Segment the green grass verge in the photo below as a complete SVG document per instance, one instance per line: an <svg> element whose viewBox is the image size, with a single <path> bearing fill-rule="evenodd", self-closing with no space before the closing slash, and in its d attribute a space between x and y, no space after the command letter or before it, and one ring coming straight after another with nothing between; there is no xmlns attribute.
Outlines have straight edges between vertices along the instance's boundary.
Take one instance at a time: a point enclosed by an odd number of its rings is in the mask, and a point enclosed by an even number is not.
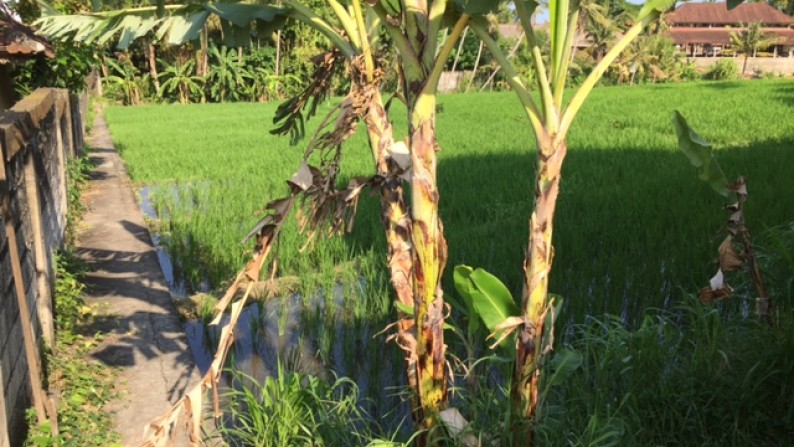
<svg viewBox="0 0 794 447"><path fill-rule="evenodd" d="M83 298L84 286L82 279L85 267L71 250L74 246L78 230L85 208L81 201L81 195L89 179L91 149L86 147L80 156L69 160L67 164L67 221L65 233L65 250L55 256L55 276L54 305L56 329L55 350L46 352L45 359L47 378L46 383L49 393L57 399L58 434L53 436L50 421L37 426L35 411L31 408L28 412L29 431L25 442L25 446L48 447L109 447L120 446L118 434L115 430L112 414L105 409L105 405L117 396L116 378L113 370L100 362L88 360L103 338L103 334L90 328L97 309L86 304Z"/></svg>

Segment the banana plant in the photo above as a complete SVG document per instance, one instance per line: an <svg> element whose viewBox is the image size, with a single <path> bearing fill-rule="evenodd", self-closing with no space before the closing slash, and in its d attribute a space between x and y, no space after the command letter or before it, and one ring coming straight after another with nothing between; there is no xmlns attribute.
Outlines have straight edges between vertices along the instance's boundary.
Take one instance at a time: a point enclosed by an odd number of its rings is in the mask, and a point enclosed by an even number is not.
<svg viewBox="0 0 794 447"><path fill-rule="evenodd" d="M405 354L408 382L414 393L413 415L422 428L431 428L436 423L436 415L447 406L447 368L443 335L444 305L440 282L446 261L446 244L438 211L439 196L436 181L436 152L438 148L435 132L436 87L447 58L472 14L487 13L496 2L436 0L430 2L414 0L328 0L328 8L335 23L329 22L297 0L284 0L280 6L240 3L217 3L158 6L72 17L46 16L39 23L42 32L56 38L67 36L79 41L105 43L119 34L119 47L126 47L134 39L152 32L156 38L174 44L197 38L208 17L213 14L220 18L227 39L243 41L253 21L260 33L280 25L287 18L297 19L321 32L336 48L318 64L321 74L333 74L333 62L339 55L352 65L355 96L349 99L358 106L365 105L364 117L380 186L383 216L389 247L389 267L398 302L415 310L413 319L401 312L397 339ZM381 29L390 37L401 59L404 95L407 105L409 125L407 144L395 138L379 88L382 71L377 66L373 49ZM300 111L324 94L322 82L311 82L304 94L284 104L276 117L287 122L275 130L301 134L303 119ZM404 202L403 191L406 181L412 191L410 204ZM442 30L451 26L452 30L442 42Z"/></svg>
<svg viewBox="0 0 794 447"><path fill-rule="evenodd" d="M277 75L271 70L260 66L256 66L251 69L251 84L248 89L247 94L250 100L264 103L275 99L284 97L284 92L298 88L303 84L299 77L289 74Z"/></svg>
<svg viewBox="0 0 794 447"><path fill-rule="evenodd" d="M218 102L225 102L226 100L237 101L242 99L246 85L252 80L252 76L239 59L237 51L232 48L228 48L224 46L220 48L212 44L209 48L209 53L212 63L210 64L209 71L207 78L208 91L210 98Z"/></svg>
<svg viewBox="0 0 794 447"><path fill-rule="evenodd" d="M566 138L573 122L584 102L606 70L626 47L642 33L644 29L674 4L674 0L648 0L639 11L632 24L606 53L579 87L569 95L564 95L570 66L573 39L579 27L581 3L576 0L549 0L548 5L551 54L548 60L542 57L532 16L538 11L539 2L535 0L514 0L513 5L531 50L537 99L531 95L531 86L524 84L507 56L488 32L489 23L482 17L473 18L468 26L475 31L501 68L511 88L516 94L526 114L533 133L537 156L534 198L534 208L529 221L529 241L524 262L525 276L522 292L520 319L507 320L501 328L515 331L516 360L511 392L511 400L515 413L528 420L526 438L532 440L532 421L538 407L542 364L550 346L554 322L547 319L554 306L549 297L548 287L554 253L552 242L554 219L559 192L562 166L568 150ZM731 0L728 7L736 7L742 0Z"/></svg>
<svg viewBox="0 0 794 447"><path fill-rule="evenodd" d="M158 97L162 99L165 95L177 95L180 103L185 104L191 101L191 97L202 97L205 78L194 75L195 64L195 60L192 59L182 64L176 63L173 65L168 65L160 74L162 81L160 88L157 93Z"/></svg>
<svg viewBox="0 0 794 447"><path fill-rule="evenodd" d="M123 98L123 102L128 105L136 105L141 103L141 85L146 81L138 76L137 70L128 60L120 61L114 61L106 58L105 62L111 69L110 73L107 78L108 83L120 90Z"/></svg>
<svg viewBox="0 0 794 447"><path fill-rule="evenodd" d="M341 3L331 0L330 5L354 48L360 49L352 76L362 95L370 95L365 120L378 174L382 176L381 191L384 218L389 242L389 265L399 302L403 308L414 308L413 319L404 311L398 323L398 341L405 352L409 383L414 390L413 414L421 429L432 429L438 422L438 414L448 407L447 390L448 381L444 334L444 304L441 280L447 257L446 244L438 212L439 196L436 179L438 145L435 130L436 93L438 81L449 56L472 14L482 14L497 6L495 2L455 2L447 0L423 1L412 0L348 1L346 10ZM408 135L406 144L396 141L377 87L381 73L376 67L372 52L374 31L383 28L400 57L402 91L407 107ZM404 202L402 192L404 181L411 189L411 204ZM284 1L285 5L299 9L295 1ZM449 28L446 39L440 39L443 30ZM422 437L420 443L427 442L428 438Z"/></svg>
<svg viewBox="0 0 794 447"><path fill-rule="evenodd" d="M511 336L517 323L523 322L523 316L508 288L495 276L481 268L474 269L465 265L457 265L454 270L454 281L456 290L464 302L469 319L470 331L474 332L481 322L489 333L486 339L491 341L490 349L499 349L505 357L515 357L516 345ZM564 349L555 353L547 370L552 372L551 377L545 377L542 386L541 396L547 395L552 385L558 383L575 370L584 362L580 352ZM554 339L553 324L562 307L563 301L560 296L551 295L549 309L545 316L544 327L546 331L544 338L546 345L542 348L547 354L552 350ZM522 439L519 435L515 441L520 443ZM509 376L510 371L503 371Z"/></svg>
<svg viewBox="0 0 794 447"><path fill-rule="evenodd" d="M700 290L699 297L703 302L708 303L729 297L733 291L726 281L725 273L738 270L746 265L756 289L758 296L756 302L756 312L760 319L768 323L773 315L773 306L764 283L763 276L757 262L749 230L745 223L744 206L749 194L744 177L740 177L733 183L729 183L717 161L710 144L703 139L687 122L680 112L674 110L672 119L678 138L679 148L687 157L692 165L698 169L698 178L707 183L717 193L726 198L727 202L724 208L729 214L725 228L726 236L718 250L718 271L710 280L708 286ZM735 247L738 243L742 247L738 252Z"/></svg>

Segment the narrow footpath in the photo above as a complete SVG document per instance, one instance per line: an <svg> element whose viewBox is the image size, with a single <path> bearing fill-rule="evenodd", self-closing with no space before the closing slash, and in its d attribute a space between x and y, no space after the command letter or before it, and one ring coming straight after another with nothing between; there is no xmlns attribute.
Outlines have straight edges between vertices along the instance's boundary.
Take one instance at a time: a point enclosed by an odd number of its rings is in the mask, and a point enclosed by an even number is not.
<svg viewBox="0 0 794 447"><path fill-rule="evenodd" d="M112 143L103 114L98 111L88 143L94 148L91 156L96 167L84 195L86 209L76 250L88 266L86 302L98 305L101 313L108 316L99 323L99 328L108 335L94 355L98 360L118 369L122 393L119 400L111 405L115 415L116 430L121 434L123 446L140 446L145 426L153 419L163 414L199 376L186 341L183 327L177 315L141 212L137 204L127 171Z"/></svg>

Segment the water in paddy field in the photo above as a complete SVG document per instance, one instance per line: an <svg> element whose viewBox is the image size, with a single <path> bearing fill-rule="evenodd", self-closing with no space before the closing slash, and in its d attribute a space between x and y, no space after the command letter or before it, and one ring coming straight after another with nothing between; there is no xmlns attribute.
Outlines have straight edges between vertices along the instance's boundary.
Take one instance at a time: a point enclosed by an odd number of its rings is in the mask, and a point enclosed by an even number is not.
<svg viewBox="0 0 794 447"><path fill-rule="evenodd" d="M313 375L333 382L336 377L348 377L358 385L361 406L387 429L410 428L409 404L400 395L406 388L401 352L392 343L384 345L385 334L375 337L389 322L379 322L364 318L354 318L356 300L362 300L367 286L362 278L355 283L347 285L335 284L332 295L320 290L308 299L296 293L288 296L253 302L242 311L234 333L235 339L226 364L233 363L236 370L248 376L261 385L267 377L277 377L279 363L287 371ZM225 314L218 326L209 326L206 322L195 320L185 323L186 335L196 363L202 375L209 369L222 329L229 323L229 315ZM163 244L155 224L150 231L160 265L173 298L187 298L191 292L186 280L180 276L179 269ZM153 195L165 193L157 186L144 186L138 190L141 210L148 220L157 222L163 216L158 215ZM177 186L171 186L172 200L179 200L180 191ZM228 373L222 386L228 390L232 382ZM242 380L243 385L253 386L248 380ZM205 281L203 285L207 292L210 285Z"/></svg>
<svg viewBox="0 0 794 447"><path fill-rule="evenodd" d="M262 384L267 377L277 377L279 364L287 371L316 376L332 382L338 377L348 377L356 383L359 389L361 407L386 427L394 429L410 420L409 406L398 394L406 388L401 354L391 346L384 346L384 336L372 337L384 327L373 326L370 322L349 318L351 301L364 292L364 282L347 286L337 283L332 296L320 291L307 300L297 293L285 297L256 302L243 310L237 324L234 342L229 357L236 370L252 378L255 383ZM230 321L227 313L218 326L210 326L200 321L190 321L185 325L190 347L202 375L209 369L222 330ZM224 387L231 387L231 377L227 374ZM242 380L244 385L251 387L250 381Z"/></svg>
<svg viewBox="0 0 794 447"><path fill-rule="evenodd" d="M178 267L170 255L162 242L161 235L150 227L150 235L157 254L159 263L169 289L170 294L175 298L186 298L191 294L186 280L179 272ZM138 194L140 198L139 206L145 218L150 221L159 222L161 218L166 216L160 216L154 204L154 195L160 192L161 187L154 185L143 186L138 189ZM202 292L206 292L210 290L210 286L208 281L205 280L200 283L197 291ZM177 201L179 196L179 187L175 185L171 185L171 191L172 197Z"/></svg>

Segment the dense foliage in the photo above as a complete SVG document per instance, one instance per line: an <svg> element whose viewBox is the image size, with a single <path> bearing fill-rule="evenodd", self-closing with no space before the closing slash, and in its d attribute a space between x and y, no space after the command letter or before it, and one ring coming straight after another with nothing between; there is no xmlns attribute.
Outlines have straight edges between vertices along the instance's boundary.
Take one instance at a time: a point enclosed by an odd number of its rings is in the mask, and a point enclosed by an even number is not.
<svg viewBox="0 0 794 447"><path fill-rule="evenodd" d="M46 87L66 88L74 92L79 92L85 89L86 77L95 68L98 61L94 49L89 46L71 43L67 41L54 42L55 59L47 59L40 57L35 58L15 67L15 83L17 91L20 97L24 96L37 88Z"/></svg>
<svg viewBox="0 0 794 447"><path fill-rule="evenodd" d="M38 60L29 62L18 70L19 90L23 93L40 86L54 86L82 90L82 79L91 68L100 67L107 84L106 95L122 104L138 104L146 102L191 102L268 101L281 99L295 94L313 71L312 58L328 49L328 44L318 32L299 22L292 22L282 31L271 36L254 34L246 46L228 47L220 24L210 21L202 32L201 40L174 48L158 43L154 38L140 39L122 52L115 49L113 40L92 47L81 47L57 41L58 58L52 61ZM604 77L604 84L676 82L697 79L707 70L696 70L675 47L672 41L661 36L665 26L660 22L634 42ZM622 0L589 0L582 3L579 41L590 43L588 47L575 53L568 81L575 85L583 80L603 57L606 51L629 27L638 6ZM458 87L461 91L476 89L502 90L508 88L504 75L473 33L467 31L459 49L450 56L446 68L467 72ZM535 76L527 40L500 36L495 23L514 23L518 19L510 8L503 8L495 18L491 33L508 56L525 82L532 83ZM378 56L386 72L385 84L393 90L396 85L395 54L388 35L384 34ZM89 12L93 6L85 0L55 2L54 7L64 13ZM540 27L536 32L542 54L547 58L550 50L547 32ZM138 6L128 2L100 4L102 10ZM322 2L315 0L305 3L322 14ZM341 94L348 88L344 80L337 80L336 91ZM764 47L756 45L737 50L748 54ZM715 76L714 71L706 73L709 79L729 79ZM161 76L171 81L164 88ZM789 4L774 4L785 10Z"/></svg>

